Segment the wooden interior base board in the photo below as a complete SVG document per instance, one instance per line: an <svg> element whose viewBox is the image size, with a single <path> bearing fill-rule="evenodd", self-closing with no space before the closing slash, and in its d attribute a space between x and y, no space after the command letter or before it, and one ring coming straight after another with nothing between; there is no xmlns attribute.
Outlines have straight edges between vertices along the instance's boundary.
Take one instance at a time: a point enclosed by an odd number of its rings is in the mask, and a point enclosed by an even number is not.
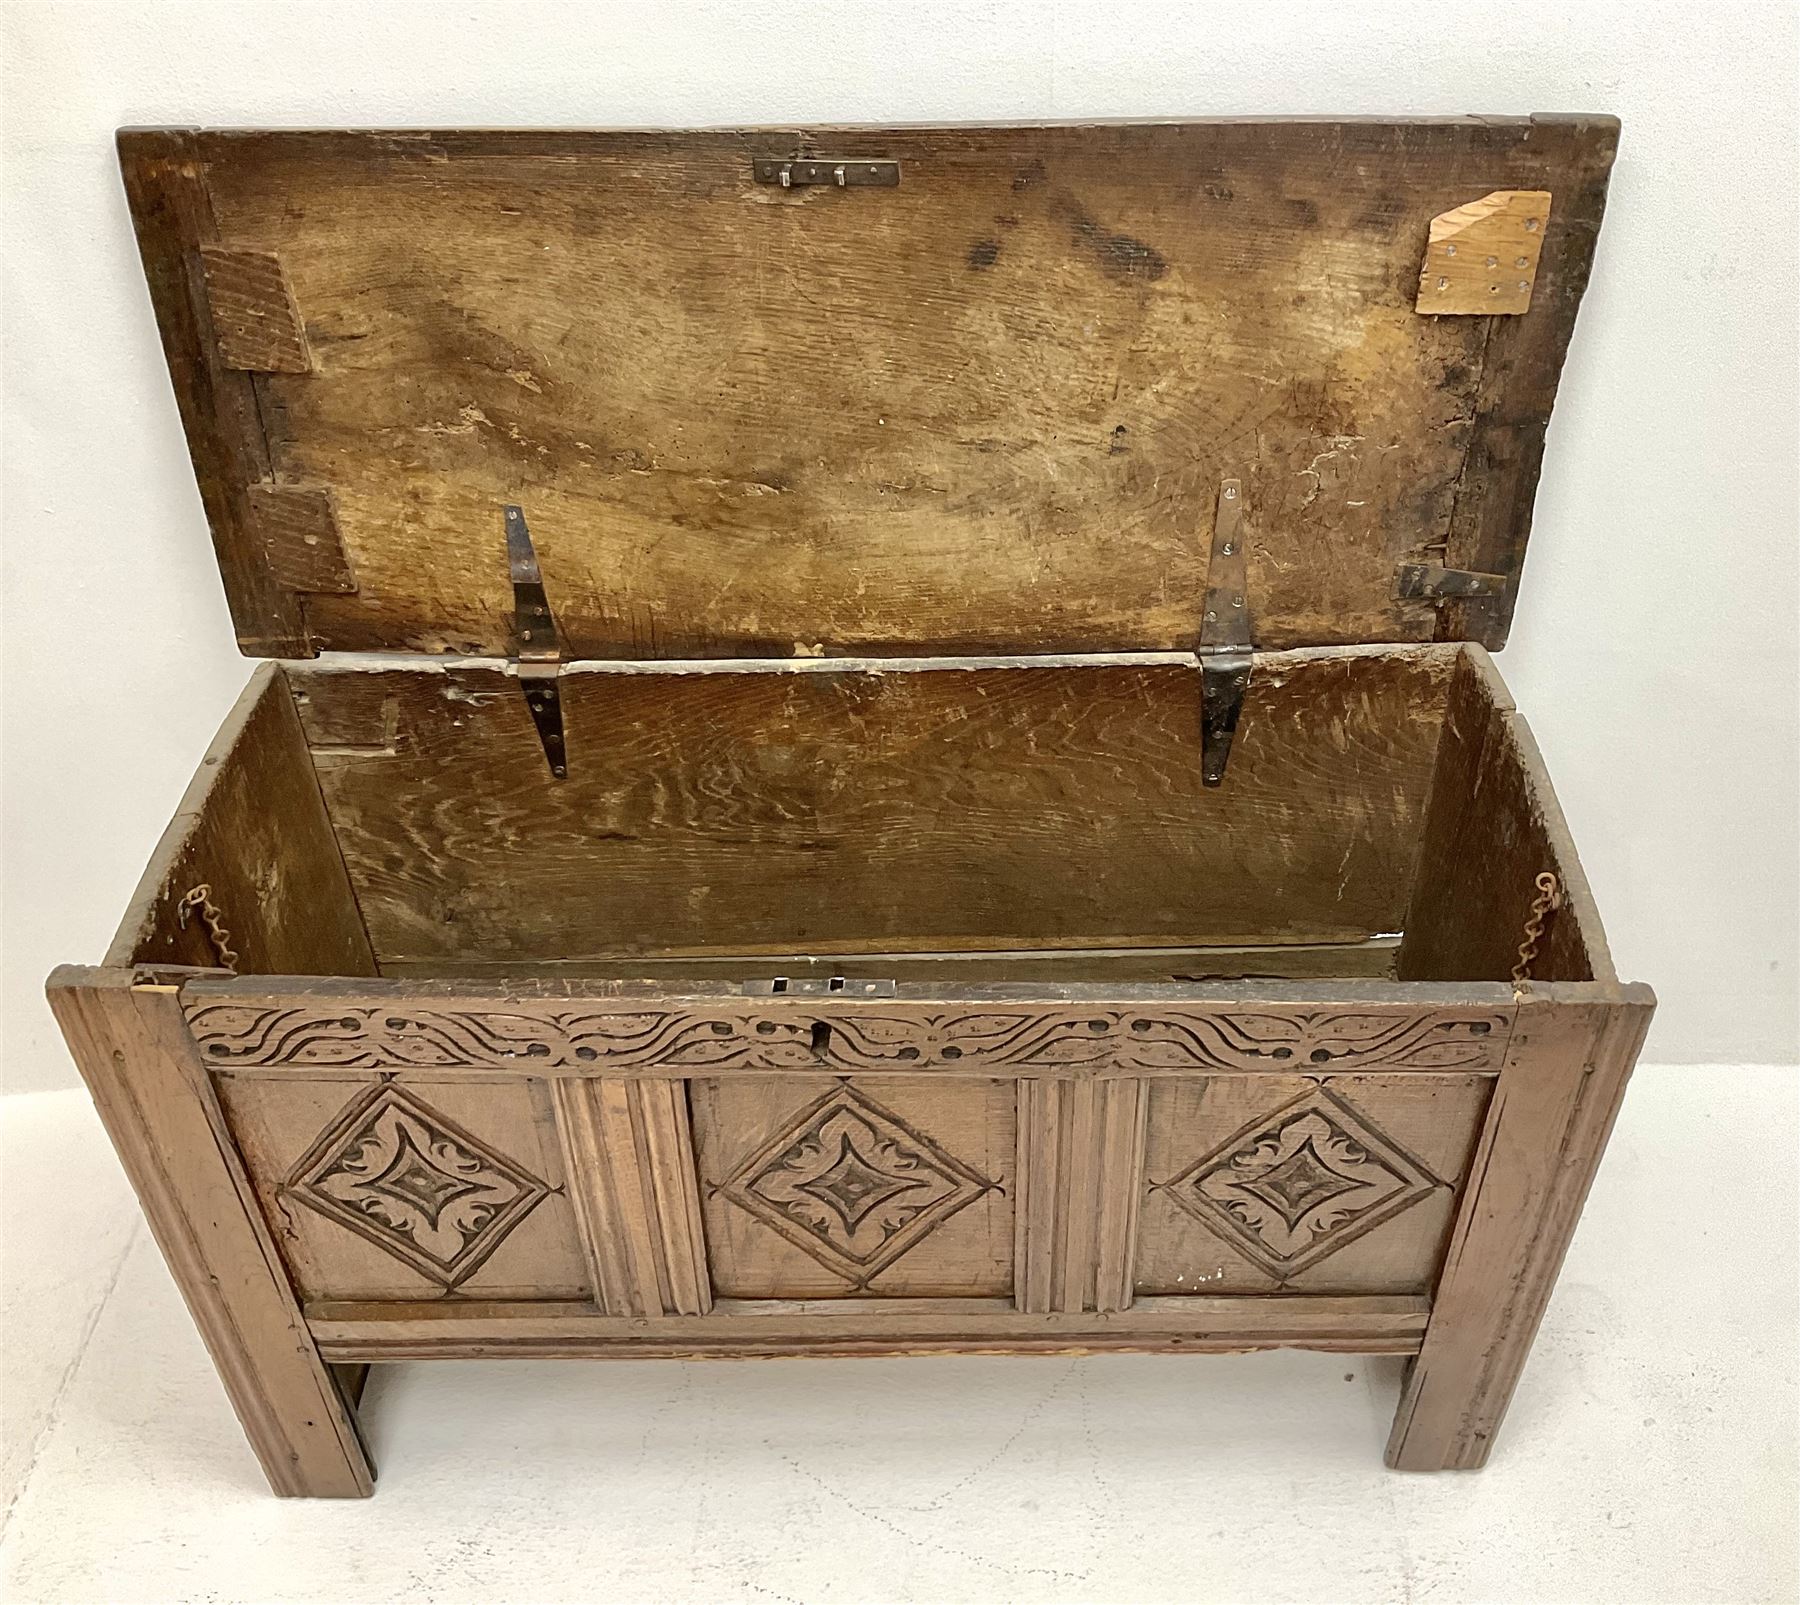
<svg viewBox="0 0 1800 1605"><path fill-rule="evenodd" d="M1077 978L1085 980L1139 979L1179 981L1221 979L1394 978L1402 938L1395 935L1342 944L1271 944L1242 947L1128 947L932 952L844 952L821 954L718 953L651 958L612 955L544 961L388 961L380 965L384 979L499 979L530 977L593 980L669 977L820 977L968 981Z"/></svg>

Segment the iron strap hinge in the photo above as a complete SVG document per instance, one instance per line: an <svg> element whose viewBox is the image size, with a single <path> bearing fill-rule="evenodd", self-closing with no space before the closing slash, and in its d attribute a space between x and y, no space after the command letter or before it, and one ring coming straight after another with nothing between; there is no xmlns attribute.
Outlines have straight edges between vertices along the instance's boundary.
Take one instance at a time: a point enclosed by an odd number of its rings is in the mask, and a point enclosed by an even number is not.
<svg viewBox="0 0 1800 1605"><path fill-rule="evenodd" d="M1237 479L1225 479L1219 491L1198 650L1202 684L1202 779L1205 786L1222 785L1252 671L1252 628L1247 592L1247 569L1244 550L1242 486Z"/></svg>
<svg viewBox="0 0 1800 1605"><path fill-rule="evenodd" d="M511 581L513 586L518 653L514 663L524 697L540 739L553 778L563 780L567 773L565 735L559 684L562 651L522 507L507 504L503 515Z"/></svg>

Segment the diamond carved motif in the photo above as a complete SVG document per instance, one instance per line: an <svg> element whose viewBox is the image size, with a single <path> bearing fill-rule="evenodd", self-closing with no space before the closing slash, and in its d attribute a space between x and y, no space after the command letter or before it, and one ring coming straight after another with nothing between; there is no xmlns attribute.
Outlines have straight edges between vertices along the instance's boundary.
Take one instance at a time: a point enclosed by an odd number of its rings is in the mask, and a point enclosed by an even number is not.
<svg viewBox="0 0 1800 1605"><path fill-rule="evenodd" d="M1259 1265L1282 1279L1312 1265L1445 1185L1369 1122L1323 1088L1314 1088L1289 1104L1256 1120L1162 1186L1173 1200L1209 1228L1221 1232Z"/></svg>
<svg viewBox="0 0 1800 1605"><path fill-rule="evenodd" d="M867 1097L841 1085L803 1111L780 1134L749 1157L721 1186L720 1192L823 1265L860 1288L930 1232L985 1193L994 1185Z"/></svg>
<svg viewBox="0 0 1800 1605"><path fill-rule="evenodd" d="M548 1192L547 1185L406 1091L385 1085L356 1098L293 1167L283 1191L450 1289L473 1273Z"/></svg>

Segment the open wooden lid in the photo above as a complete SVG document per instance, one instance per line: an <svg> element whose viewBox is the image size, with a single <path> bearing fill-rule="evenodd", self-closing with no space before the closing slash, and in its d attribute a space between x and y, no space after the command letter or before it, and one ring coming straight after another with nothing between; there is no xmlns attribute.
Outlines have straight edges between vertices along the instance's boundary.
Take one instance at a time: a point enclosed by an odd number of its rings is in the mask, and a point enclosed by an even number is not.
<svg viewBox="0 0 1800 1605"><path fill-rule="evenodd" d="M146 266L242 649L265 656L360 650L518 654L505 508L521 508L567 658L1189 650L1199 643L1220 482L1241 481L1247 597L1256 647L1459 638L1503 642L1524 552L1547 419L1594 246L1618 125L1608 117L1520 119L682 132L124 132L119 145Z"/></svg>

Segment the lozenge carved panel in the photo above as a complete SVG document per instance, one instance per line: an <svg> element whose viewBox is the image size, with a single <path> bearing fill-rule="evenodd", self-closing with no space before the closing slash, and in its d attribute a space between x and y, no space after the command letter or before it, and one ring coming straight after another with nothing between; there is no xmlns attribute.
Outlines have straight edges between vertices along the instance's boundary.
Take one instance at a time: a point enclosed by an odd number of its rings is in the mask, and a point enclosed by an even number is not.
<svg viewBox="0 0 1800 1605"><path fill-rule="evenodd" d="M1484 1075L1423 1076L1373 1072L1338 1076L1198 1077L1153 1083L1135 1286L1139 1296L1281 1292L1422 1294L1430 1291L1494 1081Z"/></svg>
<svg viewBox="0 0 1800 1605"><path fill-rule="evenodd" d="M592 1286L568 1195L567 1177L546 1083L524 1079L412 1078L403 1086L369 1075L223 1077L214 1078L220 1102L265 1217L302 1297L377 1300L456 1296L477 1298L586 1297Z"/></svg>
<svg viewBox="0 0 1800 1605"><path fill-rule="evenodd" d="M743 1161L719 1189L722 1195L765 1223L858 1288L932 1230L991 1189L994 1184L847 1083L839 1086L796 1115L773 1139Z"/></svg>
<svg viewBox="0 0 1800 1605"><path fill-rule="evenodd" d="M1258 1263L1280 1277L1290 1276L1430 1195L1445 1184L1377 1128L1323 1088L1314 1088L1277 1110L1253 1120L1164 1186L1170 1198L1205 1224L1224 1232Z"/></svg>
<svg viewBox="0 0 1800 1605"><path fill-rule="evenodd" d="M495 1251L511 1231L547 1195L548 1187L522 1166L401 1088L380 1085L353 1099L295 1166L283 1190L286 1196L312 1208L448 1287L455 1287Z"/></svg>
<svg viewBox="0 0 1800 1605"><path fill-rule="evenodd" d="M1017 1083L1010 1080L879 1076L845 1082L830 1077L702 1078L691 1083L694 1141L713 1284L718 1296L735 1298L996 1297L1012 1292L1013 1194Z"/></svg>

